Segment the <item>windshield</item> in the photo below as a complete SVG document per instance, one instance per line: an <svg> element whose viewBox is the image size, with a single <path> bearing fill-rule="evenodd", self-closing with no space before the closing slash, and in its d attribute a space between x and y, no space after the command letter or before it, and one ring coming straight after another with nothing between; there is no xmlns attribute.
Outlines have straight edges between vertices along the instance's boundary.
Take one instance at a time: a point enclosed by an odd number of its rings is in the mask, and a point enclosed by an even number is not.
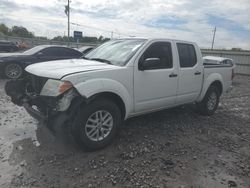
<svg viewBox="0 0 250 188"><path fill-rule="evenodd" d="M44 50L44 46L37 46L35 47L34 47L30 49L23 52L23 54L28 55L32 55L42 50L43 48Z"/></svg>
<svg viewBox="0 0 250 188"><path fill-rule="evenodd" d="M110 64L121 66L125 65L130 58L134 55L139 48L146 40L144 39L116 39L118 40L113 40L105 43L89 52L84 58L90 59L103 60L104 60L111 63Z"/></svg>

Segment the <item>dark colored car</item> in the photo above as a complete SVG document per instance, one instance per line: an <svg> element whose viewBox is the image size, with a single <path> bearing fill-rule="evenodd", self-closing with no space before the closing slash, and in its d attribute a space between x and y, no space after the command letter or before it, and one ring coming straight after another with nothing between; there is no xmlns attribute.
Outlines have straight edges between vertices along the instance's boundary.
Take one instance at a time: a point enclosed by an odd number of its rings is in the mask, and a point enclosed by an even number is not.
<svg viewBox="0 0 250 188"><path fill-rule="evenodd" d="M0 53L0 67L1 73L4 77L12 79L16 79L21 77L24 73L24 70L28 65L36 63L54 60L80 58L83 54L77 50L75 50L71 48L59 46L45 45L41 45L30 49L22 53Z"/></svg>
<svg viewBox="0 0 250 188"><path fill-rule="evenodd" d="M12 52L20 50L19 49L17 45L13 42L7 41L0 41L0 52Z"/></svg>

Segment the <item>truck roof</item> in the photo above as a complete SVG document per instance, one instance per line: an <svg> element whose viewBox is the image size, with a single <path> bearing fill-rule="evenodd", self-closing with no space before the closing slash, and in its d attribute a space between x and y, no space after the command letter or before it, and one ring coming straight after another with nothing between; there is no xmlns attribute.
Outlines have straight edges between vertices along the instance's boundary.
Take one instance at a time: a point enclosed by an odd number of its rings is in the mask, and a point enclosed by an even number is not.
<svg viewBox="0 0 250 188"><path fill-rule="evenodd" d="M138 39L151 40L167 40L176 42L189 43L195 44L195 42L188 41L182 40L173 39L167 38L157 38L143 37L123 37L125 38L120 38L116 40L123 39L129 39L127 40L132 39L130 40L134 39Z"/></svg>

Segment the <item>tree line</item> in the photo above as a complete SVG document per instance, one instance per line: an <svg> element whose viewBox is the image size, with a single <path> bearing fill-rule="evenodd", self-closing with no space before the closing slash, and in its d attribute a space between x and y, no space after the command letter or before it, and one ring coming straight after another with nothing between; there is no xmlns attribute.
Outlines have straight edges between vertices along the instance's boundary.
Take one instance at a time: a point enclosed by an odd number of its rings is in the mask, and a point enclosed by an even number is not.
<svg viewBox="0 0 250 188"><path fill-rule="evenodd" d="M19 26L14 26L10 28L4 24L0 24L0 33L4 34L5 35L19 37L34 38L35 36L32 32L28 31L25 27Z"/></svg>
<svg viewBox="0 0 250 188"><path fill-rule="evenodd" d="M16 37L33 38L46 40L50 40L47 37L35 36L36 35L32 32L31 32L26 28L22 26L13 26L10 28L4 24L2 24L4 23L0 24L0 35L2 34L4 35ZM110 38L106 38L102 36L98 37L90 37L86 36L78 39L78 43L79 42L85 43L83 42L90 43L102 43L106 41L110 40ZM51 40L65 42L69 41L72 42L76 42L76 39L73 37L69 37L69 40L67 36L57 36L51 39Z"/></svg>

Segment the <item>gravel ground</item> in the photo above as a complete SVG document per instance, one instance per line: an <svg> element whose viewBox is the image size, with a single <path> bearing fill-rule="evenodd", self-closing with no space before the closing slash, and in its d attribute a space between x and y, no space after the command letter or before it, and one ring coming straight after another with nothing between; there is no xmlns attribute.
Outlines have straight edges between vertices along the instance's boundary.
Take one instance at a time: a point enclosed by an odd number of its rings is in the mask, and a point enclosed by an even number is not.
<svg viewBox="0 0 250 188"><path fill-rule="evenodd" d="M11 104L4 92L4 80L0 80L0 187L36 187L40 188L49 187L59 188L74 187L159 187L195 188L199 187L203 188L238 187L250 187L250 77L244 76L237 76L234 82L234 88L232 92L224 96L216 113L210 117L199 116L190 106L181 107L127 120L118 137L113 144L106 148L95 152L84 152L69 138L62 135L55 137L43 126L39 124L26 113L24 109Z"/></svg>

